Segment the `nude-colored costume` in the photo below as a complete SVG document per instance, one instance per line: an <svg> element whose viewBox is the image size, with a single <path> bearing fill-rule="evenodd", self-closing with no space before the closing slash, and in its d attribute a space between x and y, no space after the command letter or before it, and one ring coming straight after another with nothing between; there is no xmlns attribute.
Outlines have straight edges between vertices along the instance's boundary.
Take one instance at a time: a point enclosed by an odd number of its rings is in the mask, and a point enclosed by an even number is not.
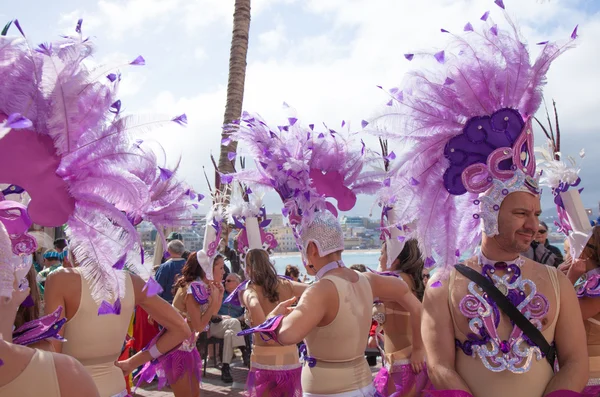
<svg viewBox="0 0 600 397"><path fill-rule="evenodd" d="M553 369L545 358L537 356L533 347L524 342L520 346L528 354L529 359L523 358L523 361L518 361L512 369L499 368L494 371L485 366L490 364L491 359L484 360L479 357L473 357L466 354L457 347L455 364L457 373L462 377L469 387L474 397L541 397L547 385L553 376ZM557 268L545 267L547 277L543 274L535 274L536 267L523 267L523 277L534 282L538 293L543 294L547 299L548 312L542 321L543 328L542 333L549 343L553 343L556 324L560 310L560 292L557 275ZM464 344L467 339L467 335L474 332L468 328L469 321L458 306L468 293L467 287L470 281L453 270L450 276L449 285L449 301L456 340ZM499 337L505 340L509 337L512 327L507 316L501 314L500 324L497 328ZM503 357L515 358L514 353L511 349L510 354ZM500 351L493 357L502 357L503 353Z"/></svg>
<svg viewBox="0 0 600 397"><path fill-rule="evenodd" d="M334 275L325 275L322 280L328 280L334 284L338 292L339 300L339 307L337 315L331 323L325 326L313 329L305 339L309 356L316 359L316 364L313 368L305 364L302 370L302 385L304 396L329 396L352 397L375 396L376 392L372 382L372 376L364 355L371 319L373 296L369 282L362 274L358 273L359 278L357 282L352 283Z"/></svg>
<svg viewBox="0 0 600 397"><path fill-rule="evenodd" d="M50 397L59 397L61 395L52 353L36 349L34 354L29 363L23 372L9 383L0 388L0 396L6 396L35 397L39 396Z"/></svg>
<svg viewBox="0 0 600 397"><path fill-rule="evenodd" d="M420 396L422 390L428 386L428 379L426 370L415 376L410 363L410 358L412 350L412 333L409 313L392 307L397 305L390 303L376 305L376 311L381 314L375 318L385 319L381 323L384 333L385 364L376 377L374 382L378 392L384 396L394 395L396 397L407 397ZM393 332L393 338L389 337Z"/></svg>
<svg viewBox="0 0 600 397"><path fill-rule="evenodd" d="M73 317L64 324L64 336L66 340L62 348L62 353L72 356L82 363L85 368L92 377L98 389L100 397L127 396L125 380L122 371L114 365L120 354L130 323L135 304L133 285L129 274L125 273L126 280L124 297L121 301L121 311L119 315L110 314L98 316L98 305L92 297L89 284L81 274L81 294L79 308Z"/></svg>

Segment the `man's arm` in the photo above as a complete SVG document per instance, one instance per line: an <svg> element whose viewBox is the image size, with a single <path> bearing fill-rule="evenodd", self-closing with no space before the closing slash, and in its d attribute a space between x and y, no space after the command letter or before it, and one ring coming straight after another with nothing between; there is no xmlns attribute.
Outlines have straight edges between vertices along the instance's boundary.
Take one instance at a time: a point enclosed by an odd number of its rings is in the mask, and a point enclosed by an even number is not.
<svg viewBox="0 0 600 397"><path fill-rule="evenodd" d="M437 390L459 390L471 393L467 384L455 370L455 358L456 350L454 336L454 329L448 302L448 280L444 280L439 288L430 286L426 289L423 302L423 313L421 330L427 356L427 365L429 378Z"/></svg>
<svg viewBox="0 0 600 397"><path fill-rule="evenodd" d="M557 321L554 338L556 346L560 369L550 381L546 388L544 395L547 395L554 391L561 390L569 390L581 392L586 385L589 377L589 366L586 342L586 336L581 312L579 308L579 303L572 285L566 277L561 272L557 272L560 291L560 310Z"/></svg>

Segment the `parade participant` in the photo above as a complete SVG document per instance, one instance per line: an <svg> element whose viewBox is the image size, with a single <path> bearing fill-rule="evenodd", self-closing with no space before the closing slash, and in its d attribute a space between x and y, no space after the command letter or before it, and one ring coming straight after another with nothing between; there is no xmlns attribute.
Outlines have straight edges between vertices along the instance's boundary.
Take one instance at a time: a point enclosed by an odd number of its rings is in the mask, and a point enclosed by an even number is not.
<svg viewBox="0 0 600 397"><path fill-rule="evenodd" d="M596 396L600 394L600 340L597 335L600 328L600 274L599 270L600 266L600 226L591 226L580 195L581 178L579 176L580 168L574 158L570 157L563 157L560 147L561 143L561 137L554 134L554 128L549 132L542 126L549 138L546 146L535 149L540 154L538 164L542 170L541 183L550 188L553 195L558 215L558 230L566 235L565 245L566 261L559 269L566 273L567 278L574 283L583 319L586 334L590 376L584 392L591 396ZM554 103L555 119L558 127L558 117ZM585 152L581 151L579 156L583 157ZM568 158L568 162L562 159Z"/></svg>
<svg viewBox="0 0 600 397"><path fill-rule="evenodd" d="M571 261L571 267L580 267L583 269L578 272L580 276L575 284L576 293L579 299L579 303L584 323L587 339L587 350L589 358L589 379L584 392L592 396L596 396L600 394L600 338L597 336L600 335L600 249L600 226L594 226L592 235L579 257Z"/></svg>
<svg viewBox="0 0 600 397"><path fill-rule="evenodd" d="M25 300L29 297L30 289L25 278L28 271L21 258L15 255L9 236L3 222L0 222L0 396L16 396L33 397L42 396L55 397L98 396L94 382L79 362L71 357L64 355L26 347L14 344L12 332L14 329L15 315ZM77 378L77 382L72 381Z"/></svg>
<svg viewBox="0 0 600 397"><path fill-rule="evenodd" d="M290 280L278 276L266 250L274 250L278 246L275 237L263 229L270 223L261 199L253 194L248 196L248 201L239 205L230 207L230 215L239 231L237 248L248 280L239 290L242 306L246 308L246 322L252 327L264 322L268 313L278 304L293 297L300 297L308 285ZM299 360L298 347L294 345L281 346L254 338L246 389L249 397L302 397L300 374L302 366Z"/></svg>
<svg viewBox="0 0 600 397"><path fill-rule="evenodd" d="M374 189L381 186L381 181L361 181L364 159L360 150L352 150L349 142L332 130L326 133L315 132L313 126L303 128L296 118L289 118L289 125L278 127L279 133L271 129L256 115L243 117L243 127L232 136L244 142L255 157L259 170L255 173L238 173L255 183L274 188L281 197L309 274L315 276L317 281L302 295L296 308L291 310L295 297L279 304L267 316L267 323L271 325L270 331L266 330L264 324L244 332L265 332L280 345L293 345L305 339L306 347L302 372L302 388L304 396L374 396L378 394L373 386L371 372L363 354L371 322L371 309L374 295L387 300L399 302L410 312L414 331L418 333L420 322L420 303L401 279L356 272L345 267L342 260L344 240L340 224L336 218L337 210L350 210L355 206L357 193L368 187ZM420 371L423 361L415 363L415 370ZM337 205L327 201L327 197L336 198Z"/></svg>
<svg viewBox="0 0 600 397"><path fill-rule="evenodd" d="M131 116L121 115L121 101L115 96L122 74L88 70L86 60L94 51L92 41L82 35L82 23L80 19L72 36L62 36L57 41L41 44L34 52L24 40L3 38L1 74L4 83L0 89L0 118L7 132L1 139L0 181L15 183L7 194L25 193L30 197L25 210L34 223L46 227L64 226L71 245L72 263L79 267L57 270L48 277L45 293L47 314L57 313L58 321L69 321L62 331L68 338L65 344L55 343L55 350L67 352L82 362L96 383L101 397L127 395L122 369L115 365L125 339L134 304L140 304L167 329L154 350L142 353L127 361L129 370L173 348L189 335L189 328L172 307L155 295L159 292L155 280L148 277L146 281L128 271L149 275L136 226L143 220L154 223L161 234L163 226L187 226L192 219L193 192L175 178L174 173L158 162L156 154L132 135L139 127ZM162 121L185 124L185 115ZM130 65L139 66L145 63L139 56ZM153 125L144 120L144 129ZM15 22L22 35L24 30Z"/></svg>
<svg viewBox="0 0 600 397"><path fill-rule="evenodd" d="M196 397L200 395L200 387L202 364L201 358L196 347L196 343L199 333L209 331L209 325L212 317L217 314L223 299L224 288L221 282L224 272L224 262L222 257L217 251L220 238L223 218L221 205L215 204L206 216L206 224L202 250L194 253L190 254L173 289L174 296L173 305L187 321L193 331L192 335L177 349L159 359L147 364L141 371L139 375L140 381L152 382L156 375L159 379L159 388L169 385L177 397ZM231 339L229 345L224 341L224 355L227 350L232 355ZM227 375L231 376L228 371L223 371Z"/></svg>
<svg viewBox="0 0 600 397"><path fill-rule="evenodd" d="M296 344L281 346L272 342L265 342L260 338L254 338L251 360L251 368L247 381L247 391L249 396L256 397L276 396L285 397L302 397L301 378L302 365L299 360L298 348ZM295 282L278 277L266 251L262 249L251 249L246 256L246 273L250 281L243 294L242 301L247 310L247 320L251 327L256 326L265 321L267 315L281 302L293 298L299 298L309 285Z"/></svg>
<svg viewBox="0 0 600 397"><path fill-rule="evenodd" d="M535 397L581 391L587 381L588 365L583 341L584 331L575 295L566 278L554 268L538 264L519 255L530 247L539 227L540 201L533 147L532 118L541 103L541 90L547 70L554 59L573 45L576 32L565 46L545 42L537 61L530 65L528 52L513 23L509 21L509 31L502 30L491 21L490 12L482 17L488 26L477 32L469 22L464 34L452 35L454 45L433 55L437 68L410 72L402 88L391 90L392 100L372 123L379 135L384 130L410 147L400 159L400 174L405 178L406 186L415 196L411 210L403 212L400 224L415 222L416 237L426 262L436 262L438 269L425 292L422 330L427 356L428 375L437 391L425 395L471 395L476 397L517 396ZM461 257L474 251L481 237L481 252L455 267ZM561 371L553 374L556 351ZM413 60L414 54L406 54L406 59ZM432 221L442 215L443 222ZM503 9L502 1L495 1Z"/></svg>
<svg viewBox="0 0 600 397"><path fill-rule="evenodd" d="M383 333L385 364L379 372L374 382L379 393L384 396L392 395L397 397L414 396L420 396L422 391L428 384L428 380L426 370L416 374L412 366L412 351L415 347L418 354L423 350L423 343L419 332L415 338L411 331L411 324L409 314L402 306L394 302L380 302L375 305L374 317ZM410 239L405 242L399 255L390 264L387 255L386 244L393 244L394 239L387 239L383 245L380 260L390 273L402 279L409 287L411 292L421 301L425 290L421 275L423 268L423 263L416 239ZM421 360L421 356L417 356L417 360Z"/></svg>

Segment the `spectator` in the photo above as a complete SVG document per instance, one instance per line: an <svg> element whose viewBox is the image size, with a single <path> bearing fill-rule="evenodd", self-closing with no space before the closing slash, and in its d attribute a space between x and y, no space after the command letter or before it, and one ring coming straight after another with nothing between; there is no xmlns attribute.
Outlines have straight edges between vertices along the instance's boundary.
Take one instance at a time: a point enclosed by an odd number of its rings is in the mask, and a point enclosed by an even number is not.
<svg viewBox="0 0 600 397"><path fill-rule="evenodd" d="M54 249L58 252L60 253L64 251L67 247L68 246L67 241L65 238L59 238L54 241Z"/></svg>
<svg viewBox="0 0 600 397"><path fill-rule="evenodd" d="M168 245L171 241L177 240L181 241L183 244L183 237L181 233L176 232L172 232L167 236L166 241ZM184 251L180 257L186 260L187 260L188 256L189 256L190 252L184 249ZM166 254L161 260L161 264L166 262L167 261Z"/></svg>
<svg viewBox="0 0 600 397"><path fill-rule="evenodd" d="M44 253L43 258L43 263L44 269L39 272L37 276L37 282L39 283L40 289L43 295L46 278L53 272L60 268L61 268L60 255L58 252L53 249L49 249Z"/></svg>
<svg viewBox="0 0 600 397"><path fill-rule="evenodd" d="M176 239L169 242L167 248L170 258L158 268L155 275L156 281L162 286L163 292L159 295L167 302L172 303L173 299L172 287L181 274L181 271L186 261L182 256L186 252L182 241Z"/></svg>
<svg viewBox="0 0 600 397"><path fill-rule="evenodd" d="M537 233L528 250L522 255L525 257L549 266L558 267L564 260L561 252L557 247L550 245L547 238L548 230L546 223L540 222Z"/></svg>
<svg viewBox="0 0 600 397"><path fill-rule="evenodd" d="M244 312L244 308L240 306L234 305L230 303L223 303L218 313L223 318L234 318L238 319L242 324L244 320L243 317ZM225 283L225 290L224 294L223 299L224 300L238 287L241 282L241 277L235 273L231 273L226 276Z"/></svg>
<svg viewBox="0 0 600 397"><path fill-rule="evenodd" d="M235 273L236 274L240 274L241 270L238 254L237 255L236 249L232 249L228 246L225 246L223 253L225 257L229 262L231 267L231 272ZM234 248L237 243L237 239L234 243Z"/></svg>
<svg viewBox="0 0 600 397"><path fill-rule="evenodd" d="M350 269L357 271L361 273L365 273L367 270L365 265L361 264L356 264L351 266L350 265Z"/></svg>
<svg viewBox="0 0 600 397"><path fill-rule="evenodd" d="M306 282L307 280L307 276L303 274L303 279L299 281L300 275L301 275L297 266L289 265L287 265L286 268L285 272L285 276L290 278L292 281L299 282Z"/></svg>
<svg viewBox="0 0 600 397"><path fill-rule="evenodd" d="M558 258L561 263L564 259L561 250L557 247L549 243L548 236L548 232L549 230L547 224L541 220L540 226L536 235L536 241L543 245L554 254Z"/></svg>

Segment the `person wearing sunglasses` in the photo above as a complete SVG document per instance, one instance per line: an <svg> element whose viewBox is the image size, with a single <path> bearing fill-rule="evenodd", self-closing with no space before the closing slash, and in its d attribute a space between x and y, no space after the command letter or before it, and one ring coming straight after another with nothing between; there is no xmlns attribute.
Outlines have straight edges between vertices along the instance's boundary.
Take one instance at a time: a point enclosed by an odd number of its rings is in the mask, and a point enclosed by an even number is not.
<svg viewBox="0 0 600 397"><path fill-rule="evenodd" d="M564 258L560 249L550 244L548 240L548 227L546 223L540 220L539 226L534 239L531 244L527 252L523 253L523 256L543 264L550 266L557 267L564 262Z"/></svg>

